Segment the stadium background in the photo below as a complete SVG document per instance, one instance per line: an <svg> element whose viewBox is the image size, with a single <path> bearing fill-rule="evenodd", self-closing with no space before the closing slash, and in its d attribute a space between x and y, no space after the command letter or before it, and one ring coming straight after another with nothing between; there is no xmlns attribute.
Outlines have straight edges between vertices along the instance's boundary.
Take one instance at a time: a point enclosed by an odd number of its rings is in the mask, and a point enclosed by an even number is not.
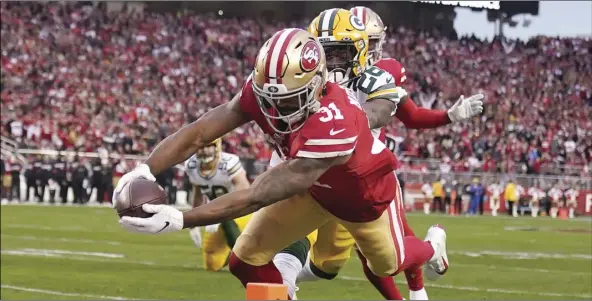
<svg viewBox="0 0 592 301"><path fill-rule="evenodd" d="M156 143L183 125L198 118L210 108L228 100L241 87L259 47L273 32L289 26L304 28L318 12L344 2L0 2L2 29L1 71L2 198L9 202L19 192L21 201L35 202L40 196L44 204L51 202L50 185L59 192L60 180L68 190L68 203L74 201L76 190L83 202L95 203L99 194L106 201L119 176L132 169ZM347 8L359 4L371 6L389 26L385 48L388 57L398 58L407 69L408 83L405 86L418 106L446 109L462 94L486 93L486 110L483 117L461 125L450 125L437 130L407 130L396 120L389 126L389 146L401 159L399 175L404 182L408 209L419 208L422 202L421 185L441 178L467 185L476 177L485 184L504 182L511 178L526 188L536 185L548 189L557 183L566 190L574 185L580 189L577 215L592 215L592 42L589 37L569 38L537 36L527 41L513 41L503 37L503 27L524 26L511 18L518 14L538 15L538 2L499 2L499 9L487 9L487 19L503 24L495 29L497 37L491 41L458 35L454 30L455 6L420 2L348 2ZM480 287L481 282L460 291L464 294L448 293L444 287L434 288L443 298L590 298L590 224L558 224L551 220L511 221L499 217L496 221L485 220L477 225L470 220L455 219L452 226L459 229L472 228L490 234L505 226L541 232L533 235L552 235L559 246L536 242L532 247L524 243L532 240L530 234L508 234L503 240L478 241L480 246L495 245L514 250L563 254L584 253L584 262L569 262L569 276L560 273L561 280L543 279L534 284L541 291L555 280L563 285L559 293L508 293L507 291L525 292L524 287L505 289L505 293ZM64 208L2 207L2 294L10 290L3 279L20 279L22 288L40 282L23 275L39 273L46 290L59 288L43 262L8 257L5 245L27 248L36 243L49 248L51 239L106 240L118 236L152 248L153 242L143 237L136 240L117 231L115 223L104 216L92 222ZM265 170L271 151L260 131L250 124L224 137L224 150L240 155L251 179ZM182 205L187 187L181 167L173 168L159 177L159 183L177 197ZM85 231L55 230L63 218L79 222L96 232L88 238ZM523 265L523 262L513 262L518 268L554 271L563 266L543 260ZM171 257L171 262L195 252L187 246L187 237L174 236L170 242L184 242L186 249ZM85 288L77 288L75 297L95 296L109 290L99 285L92 295ZM412 224L426 226L434 218L411 215ZM309 287L311 296L327 298L321 292L322 285ZM40 222L48 229L25 227L23 220ZM156 295L158 298L196 298L188 292L187 295ZM157 249L140 256L143 262L161 253ZM47 297L43 293L30 292L11 297ZM211 290L210 298L238 297ZM518 282L522 274L516 270L506 277ZM461 241L460 246L473 248L475 240ZM78 267L76 269L92 271L96 266ZM482 266L499 264L493 258ZM375 295L351 295L352 299ZM72 231L72 238L59 231ZM107 296L120 296L118 290ZM55 291L67 291L67 285ZM143 254L134 248L126 250Z"/></svg>

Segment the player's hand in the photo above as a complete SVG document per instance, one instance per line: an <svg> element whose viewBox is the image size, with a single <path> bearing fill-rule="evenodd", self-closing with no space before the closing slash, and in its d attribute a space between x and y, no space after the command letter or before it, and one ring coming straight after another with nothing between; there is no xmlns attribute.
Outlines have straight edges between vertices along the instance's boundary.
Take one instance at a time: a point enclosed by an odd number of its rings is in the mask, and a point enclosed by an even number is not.
<svg viewBox="0 0 592 301"><path fill-rule="evenodd" d="M122 176L114 190L112 200L112 204L116 203L118 197L120 197L120 193L126 185L130 182L135 179L142 178L152 181L156 181L155 177L152 174L148 165L144 164L139 164L133 171L129 172Z"/></svg>
<svg viewBox="0 0 592 301"><path fill-rule="evenodd" d="M218 228L219 228L219 224L211 224L213 225L209 225L205 226L205 231L208 233L213 233L217 232Z"/></svg>
<svg viewBox="0 0 592 301"><path fill-rule="evenodd" d="M135 232L151 234L159 234L177 231L183 229L183 213L173 207L166 205L158 205L144 204L141 209L148 213L154 213L154 215L148 218L142 218L123 216L119 221L120 225L127 230L131 232Z"/></svg>
<svg viewBox="0 0 592 301"><path fill-rule="evenodd" d="M201 248L202 244L201 230L200 227L193 227L195 228L191 228L189 232L190 236L194 243L197 248Z"/></svg>
<svg viewBox="0 0 592 301"><path fill-rule="evenodd" d="M465 99L462 95L457 102L448 110L448 114L449 118L452 122L456 122L468 119L474 116L481 114L483 111L483 103L482 99L484 98L484 94L477 94Z"/></svg>

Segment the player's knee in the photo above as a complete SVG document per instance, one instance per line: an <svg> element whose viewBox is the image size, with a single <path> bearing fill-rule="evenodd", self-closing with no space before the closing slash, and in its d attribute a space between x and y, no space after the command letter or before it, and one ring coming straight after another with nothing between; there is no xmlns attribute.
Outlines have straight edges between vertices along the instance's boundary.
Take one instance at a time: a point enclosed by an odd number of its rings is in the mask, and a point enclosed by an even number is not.
<svg viewBox="0 0 592 301"><path fill-rule="evenodd" d="M257 266L265 265L272 260L274 254L269 255L262 251L260 246L260 242L255 236L248 234L242 233L238 238L232 250L233 254L242 261L250 265Z"/></svg>
<svg viewBox="0 0 592 301"><path fill-rule="evenodd" d="M331 275L330 278L331 279L335 277L343 267L347 261L347 259L338 259L334 260L329 260L321 262L312 262L316 268L320 271L322 275ZM323 278L330 279L326 277L325 277L321 277Z"/></svg>
<svg viewBox="0 0 592 301"><path fill-rule="evenodd" d="M229 271L235 276L240 279L242 275L246 269L247 264L243 262L240 258L238 258L234 252L231 252L228 262Z"/></svg>
<svg viewBox="0 0 592 301"><path fill-rule="evenodd" d="M327 269L327 267L323 267L322 265L318 265L311 261L311 262L307 263L309 264L310 270L316 277L321 278L319 279L331 280L337 277L339 270L340 269Z"/></svg>
<svg viewBox="0 0 592 301"><path fill-rule="evenodd" d="M400 264L396 255L388 254L384 253L376 256L371 256L367 257L367 265L371 272L377 276L382 277L393 275L397 272Z"/></svg>
<svg viewBox="0 0 592 301"><path fill-rule="evenodd" d="M373 274L380 277L385 277L394 275L397 272L398 268L398 264L395 262L390 264L378 265L372 265L369 261L368 266L368 267Z"/></svg>

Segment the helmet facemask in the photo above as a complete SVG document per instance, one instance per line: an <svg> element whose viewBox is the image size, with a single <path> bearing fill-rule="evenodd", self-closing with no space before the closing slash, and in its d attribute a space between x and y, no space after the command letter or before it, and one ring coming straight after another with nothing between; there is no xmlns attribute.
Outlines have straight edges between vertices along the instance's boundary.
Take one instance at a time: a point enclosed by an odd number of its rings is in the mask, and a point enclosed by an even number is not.
<svg viewBox="0 0 592 301"><path fill-rule="evenodd" d="M385 33L383 32L382 34L369 36L369 44L368 59L368 63L369 65L373 65L377 62L382 59L383 55L383 45L385 41Z"/></svg>
<svg viewBox="0 0 592 301"><path fill-rule="evenodd" d="M307 84L302 87L289 92L285 91L285 86L272 86L264 85L263 89L259 88L253 81L253 90L260 108L268 123L275 132L282 134L288 134L293 133L301 129L308 117L316 112L320 108L320 104L319 100L321 88L323 87L324 81L320 73L312 78ZM269 91L274 90L278 92Z"/></svg>
<svg viewBox="0 0 592 301"><path fill-rule="evenodd" d="M360 70L359 55L353 43L342 43L344 42L334 43L328 42L322 44L326 55L328 74L327 80L335 83L342 84L357 76L354 70Z"/></svg>

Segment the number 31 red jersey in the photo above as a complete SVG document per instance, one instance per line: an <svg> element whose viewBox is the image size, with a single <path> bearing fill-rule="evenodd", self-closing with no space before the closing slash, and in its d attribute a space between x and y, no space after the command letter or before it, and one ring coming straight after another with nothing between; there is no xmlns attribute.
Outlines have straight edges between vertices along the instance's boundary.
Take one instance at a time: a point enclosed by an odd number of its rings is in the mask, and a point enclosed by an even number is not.
<svg viewBox="0 0 592 301"><path fill-rule="evenodd" d="M396 189L394 171L396 167L396 158L383 144L372 136L366 115L353 95L337 84L327 82L325 95L321 98L321 109L310 116L299 131L286 135L281 135L272 130L260 109L252 89L251 79L243 87L240 99L241 109L253 119L266 134L284 160L299 158L328 158L347 155L352 155L346 164L335 166L326 171L309 190L317 202L332 214L341 219L352 222L365 222L378 219L395 197Z"/></svg>

